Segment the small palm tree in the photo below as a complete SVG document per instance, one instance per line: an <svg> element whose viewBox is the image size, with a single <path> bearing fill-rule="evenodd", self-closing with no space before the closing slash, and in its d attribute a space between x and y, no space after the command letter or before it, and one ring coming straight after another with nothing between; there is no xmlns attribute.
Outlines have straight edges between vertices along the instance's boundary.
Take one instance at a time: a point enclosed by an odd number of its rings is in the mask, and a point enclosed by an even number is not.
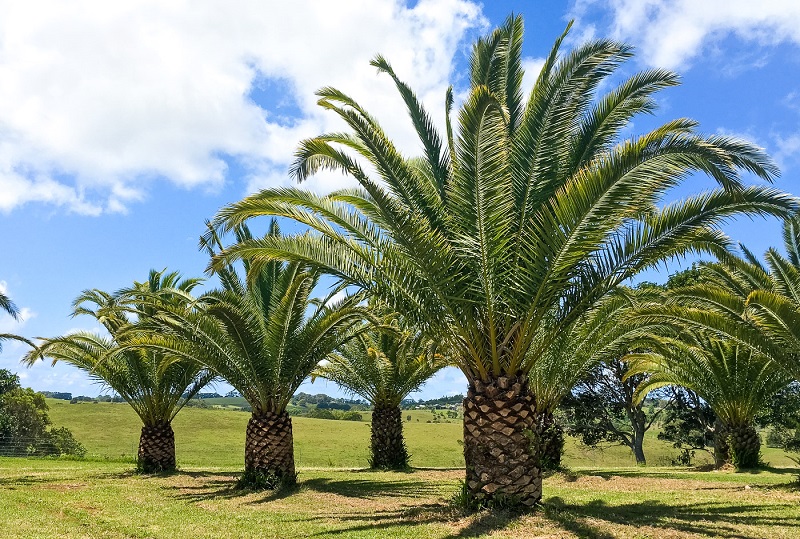
<svg viewBox="0 0 800 539"><path fill-rule="evenodd" d="M366 309L359 306L360 296L351 296L333 304L313 300L311 294L319 281L320 273L302 264L274 262L259 267L258 272L248 271L250 280L243 280L233 265L224 265L217 272L223 287L207 293L198 299L195 309L188 311L159 303L160 312L152 317L157 327L137 335L135 344L180 357L196 359L229 383L245 398L252 408L252 414L247 426L245 448L245 473L240 482L242 486L275 488L295 484L296 478L293 445L292 422L286 408L293 394L320 362L362 330ZM213 255L221 246L220 239L212 232L201 241L201 246ZM273 220L267 237L279 237L280 231L277 222ZM249 231L244 227L237 232L240 241L251 238ZM245 271L251 269L245 261Z"/></svg>
<svg viewBox="0 0 800 539"><path fill-rule="evenodd" d="M332 87L319 90L320 105L341 117L353 133L332 133L301 142L292 172L300 182L322 169L338 170L354 178L360 187L320 196L295 188L270 188L221 210L214 223L223 230L233 229L252 217L267 215L286 217L314 229L315 234L242 240L212 261L214 269L246 257L253 272L277 259L307 264L367 293L442 343L469 381L464 407L466 483L470 497L482 504L498 498L533 507L541 499L541 475L529 434L537 425L528 376L550 342L621 282L672 257L700 251L724 252L730 241L714 226L733 215L784 215L798 207L794 199L768 187L744 187L738 173L743 169L769 181L778 170L762 151L739 139L697 134L695 121L676 119L638 137L621 140L622 130L633 118L656 108L653 93L678 83L677 75L658 69L636 74L602 96L595 90L633 54L629 46L609 40L591 41L561 56L562 34L547 58L526 101L521 91L523 19L512 16L503 26L475 44L471 60L470 86L454 126L451 121L452 89L445 95L445 137L440 136L418 99L382 56L371 63L392 78L407 107L425 153L420 159L402 156L373 116L349 96ZM692 172L706 172L722 186L718 189L659 208L665 194Z"/></svg>
<svg viewBox="0 0 800 539"><path fill-rule="evenodd" d="M40 357L50 357L54 363L62 361L87 372L89 376L113 389L132 407L143 422L138 451L138 468L145 473L172 471L176 468L175 438L171 423L182 407L213 379L213 375L198 363L156 351L131 346L126 336L130 332L149 323L148 314L152 309L138 300L145 292L160 294L161 301L178 309L186 309L190 298L189 293L200 281L196 279L181 280L178 272L168 273L152 270L146 283L134 282L134 287L112 294L97 289L84 291L74 302L74 315L85 314L92 316L108 331L110 338L87 332L80 332L43 340L40 349L29 353L22 360L30 366ZM137 319L130 318L132 312L137 314Z"/></svg>
<svg viewBox="0 0 800 539"><path fill-rule="evenodd" d="M535 398L534 410L539 421L538 433L541 438L540 452L543 469L558 469L563 451L564 441L563 429L555 421L554 412L561 402L590 371L604 362L611 362L637 347L645 336L660 329L657 324L646 325L630 319L630 315L642 303L652 300L654 292L649 290L637 290L621 287L599 301L595 308L574 321L569 327L555 337L550 339L540 358L534 361L530 373L530 386Z"/></svg>
<svg viewBox="0 0 800 539"><path fill-rule="evenodd" d="M682 386L694 392L709 404L719 420L719 425L715 429L715 457L718 464L730 460L738 468L753 468L759 464L760 439L754 425L754 419L771 397L789 384L792 380L772 360L747 347L724 341L702 333L690 338L684 335L684 339L662 338L654 342L657 351L633 354L626 358L631 363L628 375L649 374L648 378L637 388L635 396L637 402L641 402L651 390L672 385Z"/></svg>
<svg viewBox="0 0 800 539"><path fill-rule="evenodd" d="M315 375L331 380L350 393L365 398L373 407L371 427L371 468L404 469L409 466L409 457L403 436L401 402L411 393L417 390L447 363L444 356L435 351L435 345L423 336L421 332L410 330L395 323L393 330L385 328L375 328L344 344L315 371Z"/></svg>

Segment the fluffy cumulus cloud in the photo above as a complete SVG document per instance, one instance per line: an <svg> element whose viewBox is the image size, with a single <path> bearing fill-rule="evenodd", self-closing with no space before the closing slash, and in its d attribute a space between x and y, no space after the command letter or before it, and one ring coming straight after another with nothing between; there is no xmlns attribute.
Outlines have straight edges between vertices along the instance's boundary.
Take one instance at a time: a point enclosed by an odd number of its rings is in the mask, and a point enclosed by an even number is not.
<svg viewBox="0 0 800 539"><path fill-rule="evenodd" d="M9 211L25 203L44 202L87 214L124 210L127 204L142 197L147 182L166 180L187 188L216 188L229 178L232 163L249 178L250 188L283 182L297 140L337 126L332 117L319 111L313 91L327 84L343 88L384 119L399 105L386 77L378 77L368 62L375 53L383 53L431 107L440 108L453 60L467 32L487 26L477 5L465 0L421 0L410 6L399 0L356 0L334 3L310 0L267 3L247 0L226 3L141 0L126 2L32 0L28 2L3 1L0 32L0 211ZM410 129L394 114L385 127L406 146L413 144Z"/></svg>
<svg viewBox="0 0 800 539"><path fill-rule="evenodd" d="M734 34L742 40L754 42L760 45L771 45L788 41L800 44L800 3L795 0L767 0L763 1L739 0L613 0L610 4L613 19L612 27L617 37L636 44L647 62L661 67L676 68L684 66L695 57L710 50L715 40ZM578 0L572 14L579 18L590 8L598 4L597 0ZM754 58L753 62L758 63L760 59Z"/></svg>

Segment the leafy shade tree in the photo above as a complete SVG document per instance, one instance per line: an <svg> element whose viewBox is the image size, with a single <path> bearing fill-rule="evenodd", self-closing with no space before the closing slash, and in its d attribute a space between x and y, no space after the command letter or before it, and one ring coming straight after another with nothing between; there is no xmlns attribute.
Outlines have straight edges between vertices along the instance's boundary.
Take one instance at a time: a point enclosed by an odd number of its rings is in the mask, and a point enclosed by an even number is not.
<svg viewBox="0 0 800 539"><path fill-rule="evenodd" d="M719 420L715 430L715 457L718 463L731 461L736 468L753 468L759 464L760 448L760 439L754 424L755 417L765 406L773 395L788 385L791 380L774 362L746 347L704 335L697 335L689 341L669 338L660 339L653 352L631 354L628 358L631 364L628 376L649 374L648 378L636 389L635 402L641 402L649 392L662 387L675 385L684 387L694 392L710 406Z"/></svg>
<svg viewBox="0 0 800 539"><path fill-rule="evenodd" d="M48 408L44 395L29 388L21 388L18 376L5 369L0 369L0 456L52 455L68 455L85 456L85 449L66 427L53 428L47 412Z"/></svg>
<svg viewBox="0 0 800 539"><path fill-rule="evenodd" d="M148 280L143 283L135 282L133 287L113 294L96 289L84 291L74 302L74 315L86 314L96 319L110 333L107 337L88 332L80 332L43 340L40 350L41 356L51 358L53 362L63 361L88 373L90 377L111 388L131 406L143 423L138 450L138 468L145 473L170 471L176 468L175 439L171 422L186 403L213 379L213 375L197 362L157 351L131 346L128 335L133 329L149 325L154 311L153 306L142 301L145 294L158 293L159 302L164 306L169 305L177 310L189 309L190 292L200 281L196 279L181 280L177 272L168 273L151 270ZM40 357L39 352L31 352L22 360L30 366Z"/></svg>
<svg viewBox="0 0 800 539"><path fill-rule="evenodd" d="M417 390L440 369L446 366L446 359L435 351L435 345L425 338L423 334L395 324L394 330L375 328L344 344L315 371L315 375L331 380L350 393L366 399L373 407L371 427L371 468L404 469L409 467L409 456L403 436L401 402L411 393Z"/></svg>
<svg viewBox="0 0 800 539"><path fill-rule="evenodd" d="M718 421L711 407L694 392L682 387L673 386L665 389L670 400L670 405L666 407L661 418L658 439L672 442L674 447L681 451L678 456L673 462L678 465L690 466L697 450L707 451L709 447L714 447L714 434ZM719 461L723 460L722 454Z"/></svg>
<svg viewBox="0 0 800 539"><path fill-rule="evenodd" d="M541 475L529 434L538 428L528 374L551 341L619 283L670 258L700 251L722 253L730 242L715 226L734 215L785 215L797 207L796 200L769 187L742 185L740 169L770 181L779 171L761 150L737 138L698 135L695 122L682 117L642 135L621 141L622 130L637 116L656 109L655 92L678 83L677 75L660 69L637 73L601 96L595 91L633 54L629 45L597 39L561 56L562 34L547 57L526 101L521 93L523 20L516 16L474 45L471 61L470 85L454 125L451 121L452 89L445 96L445 139L410 88L398 78L388 61L378 55L371 64L392 78L407 107L425 153L420 159L403 157L374 118L352 98L333 87L319 90L319 105L342 118L353 132L327 134L301 142L291 173L299 182L324 169L340 171L355 179L359 187L321 196L296 188L270 188L220 210L214 224L227 231L256 216L281 216L311 227L316 233L248 239L232 246L211 262L214 269L246 257L254 274L276 259L308 264L366 292L442 343L469 380L464 419L464 447L469 498L482 505L496 498L530 507L541 499ZM722 187L657 208L668 193L693 171L709 174Z"/></svg>
<svg viewBox="0 0 800 539"><path fill-rule="evenodd" d="M245 448L245 472L240 483L241 487L272 488L292 485L296 482L291 419L286 410L292 395L323 359L362 330L366 309L359 306L361 296L350 296L333 304L313 300L311 294L319 280L320 273L302 264L273 261L258 266L257 271L245 260L244 267L250 278L246 281L241 278L233 265L224 265L216 271L223 287L200 296L194 311L161 304L162 312L153 318L157 325L153 331L140 333L135 343L169 355L198 360L234 387L251 406L252 414L247 426ZM201 247L213 255L221 246L219 237L211 232L201 240ZM274 240L281 237L277 222L272 220L267 238ZM248 241L251 237L247 228L238 230L239 241Z"/></svg>
<svg viewBox="0 0 800 539"><path fill-rule="evenodd" d="M593 447L603 442L618 442L628 447L633 454L637 464L646 465L646 458L643 445L645 433L649 430L669 403L648 410L647 404L643 399L638 400L634 398L637 387L646 381L648 374L627 375L629 365L621 359L615 358L596 365L577 386L571 395L565 399L563 406L567 417L567 431L570 435L580 437L583 443Z"/></svg>
<svg viewBox="0 0 800 539"><path fill-rule="evenodd" d="M671 330L656 323L648 324L630 318L635 309L644 303L663 302L663 291L682 288L697 283L700 278L700 269L694 264L689 268L672 274L663 285L643 281L633 289L624 289L625 302L617 302L616 309L592 315L598 322L594 334L579 338L579 342L596 340L598 335L614 336L616 346L610 350L605 346L603 357L595 357L593 361L582 361L588 368L580 369L570 368L572 362L568 359L562 361L562 368L580 378L574 379L570 389L575 389L567 397L563 407L565 412L568 434L582 438L584 445L595 446L602 442L618 442L630 448L638 464L645 465L644 436L661 414L674 399L666 396L658 407L645 406L645 402L634 402L634 391L648 376L643 374L626 377L628 366L621 358L643 342L642 336Z"/></svg>

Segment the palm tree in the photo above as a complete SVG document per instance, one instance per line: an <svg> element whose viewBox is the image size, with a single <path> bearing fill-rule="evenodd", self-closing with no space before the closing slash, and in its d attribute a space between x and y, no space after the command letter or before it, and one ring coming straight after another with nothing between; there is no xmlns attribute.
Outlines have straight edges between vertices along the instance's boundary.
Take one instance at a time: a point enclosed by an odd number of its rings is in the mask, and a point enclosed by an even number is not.
<svg viewBox="0 0 800 539"><path fill-rule="evenodd" d="M190 291L199 283L198 279L181 279L177 272L168 273L151 270L148 280L143 283L135 282L133 287L113 294L97 289L84 291L74 302L74 315L85 314L92 316L108 331L110 338L89 332L79 332L43 340L40 349L29 352L22 360L30 366L40 357L50 357L54 363L63 361L88 373L90 377L108 386L122 397L132 407L143 423L138 450L138 468L145 473L172 471L176 467L175 438L171 423L182 407L213 379L213 375L198 363L159 352L130 346L126 335L135 328L147 325L152 309L138 300L145 293L159 293L162 303L171 305L175 309L186 309ZM135 313L138 318L132 319L130 313Z"/></svg>
<svg viewBox="0 0 800 539"><path fill-rule="evenodd" d="M675 384L691 390L708 403L718 418L718 424L715 428L715 458L718 464L731 460L736 468L752 468L758 466L760 454L760 439L754 425L754 419L771 397L789 384L791 380L772 360L747 347L702 334L689 339L661 338L653 352L633 354L627 358L630 363L628 376L649 374L648 378L636 389L636 402L641 402L651 390Z"/></svg>
<svg viewBox="0 0 800 539"><path fill-rule="evenodd" d="M184 358L195 358L233 386L252 406L252 414L247 426L245 448L245 472L239 485L271 488L293 485L296 481L293 445L292 423L286 408L293 394L319 363L345 342L362 331L366 309L359 306L360 296L350 296L333 304L313 300L311 295L319 280L320 273L303 264L274 261L259 267L258 272L249 271L250 280L243 280L233 265L225 265L216 272L223 286L200 297L194 310L188 311L160 304L161 312L153 317L157 325L155 330L141 333L134 339L136 344ZM220 238L212 232L201 240L201 246L212 255L221 247ZM281 237L277 222L273 220L267 237ZM242 241L251 238L249 231L242 227L236 236ZM245 261L245 270L253 270Z"/></svg>
<svg viewBox="0 0 800 539"><path fill-rule="evenodd" d="M375 328L344 344L315 371L315 375L331 380L350 393L365 398L373 407L371 426L371 453L370 464L372 468L397 469L407 469L409 464L409 457L403 436L401 402L411 393L417 390L440 369L447 365L446 358L435 351L435 345L420 332L401 327L395 320L393 331L385 328Z"/></svg>
<svg viewBox="0 0 800 539"><path fill-rule="evenodd" d="M4 311L15 320L18 320L19 314L20 314L18 309L14 303L8 296L1 292L0 293L0 310ZM16 334L0 333L0 352L2 352L2 340L16 340L27 344L36 350L36 345L29 340Z"/></svg>
<svg viewBox="0 0 800 539"><path fill-rule="evenodd" d="M353 133L332 133L301 142L291 173L301 182L321 169L341 170L360 185L321 197L298 188L270 188L220 210L214 222L221 230L230 230L256 215L283 216L312 228L315 234L249 239L232 246L211 262L214 269L238 259L249 259L252 272L279 259L316 267L367 293L443 344L469 381L464 407L464 445L468 490L472 499L485 504L497 497L531 507L541 499L541 475L527 434L537 425L528 375L551 341L619 283L670 258L698 251L722 253L730 242L714 225L735 214L784 215L798 206L794 199L768 187L742 185L738 172L743 169L769 181L778 170L764 152L737 138L697 135L693 120L675 119L641 136L620 141L621 130L638 114L655 110L654 92L678 83L677 75L661 69L637 73L604 95L596 96L597 87L633 55L629 46L608 40L592 41L561 57L562 34L549 55L526 102L521 95L523 19L514 16L473 48L469 91L452 125L453 90L446 92L444 140L411 89L397 77L388 61L378 55L371 64L391 77L407 107L425 153L422 158L404 158L374 119L352 98L332 87L319 90L320 105L345 121ZM660 208L656 206L668 191L693 171L707 173L723 187Z"/></svg>
<svg viewBox="0 0 800 539"><path fill-rule="evenodd" d="M577 319L554 338L550 338L541 356L533 362L529 375L531 392L536 396L534 407L539 423L537 432L541 438L540 451L542 468L555 470L559 467L564 444L563 428L555 422L554 412L563 399L594 369L604 363L611 363L636 348L647 335L662 329L657 323L645 324L630 319L630 315L643 303L653 300L654 291L645 289L636 290L625 287L620 287L598 302L594 309ZM640 456L632 446L638 462Z"/></svg>
<svg viewBox="0 0 800 539"><path fill-rule="evenodd" d="M1 292L0 293L0 310L4 311L15 319L16 319L19 313L18 309L14 303L8 296Z"/></svg>

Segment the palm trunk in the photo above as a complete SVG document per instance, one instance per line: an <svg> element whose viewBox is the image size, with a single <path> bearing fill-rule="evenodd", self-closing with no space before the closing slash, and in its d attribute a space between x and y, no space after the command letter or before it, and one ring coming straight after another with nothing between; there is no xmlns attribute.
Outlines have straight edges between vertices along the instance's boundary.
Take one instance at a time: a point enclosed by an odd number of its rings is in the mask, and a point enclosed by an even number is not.
<svg viewBox="0 0 800 539"><path fill-rule="evenodd" d="M730 448L728 440L729 436L728 428L717 419L714 426L714 434L713 438L714 442L714 453L715 465L718 467L730 462Z"/></svg>
<svg viewBox="0 0 800 539"><path fill-rule="evenodd" d="M372 468L395 469L403 469L408 467L409 456L403 439L402 413L398 406L384 406L376 405L372 414L371 433L371 455L370 464Z"/></svg>
<svg viewBox="0 0 800 539"><path fill-rule="evenodd" d="M466 466L466 487L471 499L481 505L490 505L494 503L532 507L540 502L542 491L542 479L538 459L532 446L532 440L539 439L538 427L533 409L534 399L530 392L526 375L501 376L486 382L476 381L470 385L464 404L464 450Z"/></svg>
<svg viewBox="0 0 800 539"><path fill-rule="evenodd" d="M760 461L760 451L761 441L758 433L752 424L746 424L733 426L729 428L728 442L730 447L730 453L731 461L737 469L743 469L754 468L758 466Z"/></svg>
<svg viewBox="0 0 800 539"><path fill-rule="evenodd" d="M245 476L242 481L247 486L274 488L296 484L296 475L293 451L293 439L291 418L286 411L278 412L264 412L258 415L253 414L248 422L245 445Z"/></svg>
<svg viewBox="0 0 800 539"><path fill-rule="evenodd" d="M176 467L175 446L174 432L170 422L142 426L138 454L137 468L144 473L153 473L174 471Z"/></svg>
<svg viewBox="0 0 800 539"><path fill-rule="evenodd" d="M538 421L541 434L540 462L542 470L557 470L561 468L561 461L564 450L565 441L563 428L555 419L552 412L544 412L539 415Z"/></svg>

